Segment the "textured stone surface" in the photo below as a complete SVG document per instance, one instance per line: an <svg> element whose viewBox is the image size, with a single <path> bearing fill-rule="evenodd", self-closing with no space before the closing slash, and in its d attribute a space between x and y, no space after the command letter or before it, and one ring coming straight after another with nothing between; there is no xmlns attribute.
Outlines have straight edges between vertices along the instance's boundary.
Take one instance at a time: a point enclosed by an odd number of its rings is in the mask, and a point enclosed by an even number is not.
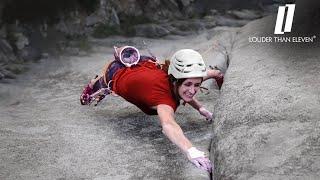
<svg viewBox="0 0 320 180"><path fill-rule="evenodd" d="M157 116L147 116L134 106L118 97L109 96L97 107L80 106L79 97L84 85L96 74L100 72L107 59L111 59L113 55L113 45L134 45L141 49L142 54L148 54L142 42L147 41L149 49L160 59L164 59L180 48L193 48L197 43L200 52L204 52L210 43L204 34L198 36L153 40L142 38L125 38L119 37L100 40L95 39L90 40L93 51L82 56L64 56L54 59L52 57L32 66L29 72L25 73L9 83L0 83L0 138L0 180L51 179L94 179L113 180L124 179L134 180L138 179L209 180L209 174L197 168L187 160L186 156L163 135ZM186 135L196 147L208 153L212 136L211 125L194 110L189 106L181 106L176 114L176 118ZM209 81L205 84L210 90L210 94L200 93L197 98L210 110L212 110L220 91L214 89L213 82ZM210 55L205 54L206 61L213 65L217 62Z"/></svg>
<svg viewBox="0 0 320 180"><path fill-rule="evenodd" d="M319 43L304 44L292 43L249 43L248 36L273 36L273 27L269 25L275 23L275 16L255 21L236 31L236 36L231 53L230 65L227 71L225 81L218 104L215 109L216 119L214 126L214 137L211 155L215 161L215 179L320 179L320 126L319 122L320 112L320 80L320 54Z"/></svg>
<svg viewBox="0 0 320 180"><path fill-rule="evenodd" d="M169 34L171 32L169 31L163 27L159 25L155 24L144 24L142 25L138 25L134 26L135 31L135 35L138 36L144 36L153 38L157 38L165 36Z"/></svg>

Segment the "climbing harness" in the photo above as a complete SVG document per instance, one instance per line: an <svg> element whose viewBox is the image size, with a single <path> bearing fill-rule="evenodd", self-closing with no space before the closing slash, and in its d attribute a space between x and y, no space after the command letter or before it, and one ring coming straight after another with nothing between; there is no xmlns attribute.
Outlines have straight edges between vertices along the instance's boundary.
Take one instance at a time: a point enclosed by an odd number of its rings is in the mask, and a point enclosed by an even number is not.
<svg viewBox="0 0 320 180"><path fill-rule="evenodd" d="M84 88L82 93L80 96L80 103L83 105L91 105L93 102L96 107L100 101L104 99L107 95L112 94L113 96L117 96L113 90L112 92L112 86L113 82L112 78L117 71L123 68L129 68L136 65L140 62L147 61L153 62L153 63L157 64L157 60L153 57L145 56L140 56L138 49L132 46L126 46L118 48L114 46L114 60L110 63L106 65L103 69L102 75L96 75L94 79L90 81L88 85Z"/></svg>

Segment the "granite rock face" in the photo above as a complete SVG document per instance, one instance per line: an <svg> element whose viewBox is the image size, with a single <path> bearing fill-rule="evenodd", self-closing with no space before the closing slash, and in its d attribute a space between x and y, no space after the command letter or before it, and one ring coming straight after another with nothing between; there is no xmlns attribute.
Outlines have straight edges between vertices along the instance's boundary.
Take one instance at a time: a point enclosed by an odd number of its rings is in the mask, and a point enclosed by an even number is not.
<svg viewBox="0 0 320 180"><path fill-rule="evenodd" d="M235 36L230 54L230 65L227 71L219 102L215 108L216 116L214 127L214 137L211 152L211 157L215 164L214 179L318 179L320 175L320 125L319 121L320 113L320 80L319 42L307 43L250 43L247 37L254 36L258 37L265 36L273 36L273 27L269 24L274 24L276 16L270 16L250 23L234 32ZM292 33L296 36L303 36L303 34ZM319 33L314 34L317 38Z"/></svg>
<svg viewBox="0 0 320 180"><path fill-rule="evenodd" d="M15 76L13 72L10 70L13 70L9 67L16 66L16 63L19 62L19 58L16 57L11 46L5 39L1 38L0 39L0 80L6 78L14 78Z"/></svg>
<svg viewBox="0 0 320 180"><path fill-rule="evenodd" d="M63 56L59 59L55 59L51 56L48 60L39 63L22 76L18 76L14 83L0 84L0 125L0 162L0 180L31 179L35 180L50 179L76 179L131 180L142 179L205 180L209 180L209 175L206 171L196 168L179 149L169 141L163 133L157 116L147 116L136 107L119 97L108 96L97 106L80 106L79 97L83 87L95 74L100 72L107 59L112 59L113 48L109 45L117 41L123 44L131 43L136 47L142 47L142 40L147 41L152 52L156 55L172 54L171 50L192 47L197 44L207 47L204 35L202 35L180 39L158 40L135 37L136 38L125 38L121 37L105 39L103 41L92 40L94 52L81 56ZM208 154L212 136L211 125L198 112L188 106L181 106L176 114L176 119L186 135L196 147ZM212 89L209 94L205 93L199 93L198 98L208 109L213 110L213 102L217 99L219 91L212 88L212 83L208 82L208 88ZM148 55L146 49L141 48L141 53Z"/></svg>

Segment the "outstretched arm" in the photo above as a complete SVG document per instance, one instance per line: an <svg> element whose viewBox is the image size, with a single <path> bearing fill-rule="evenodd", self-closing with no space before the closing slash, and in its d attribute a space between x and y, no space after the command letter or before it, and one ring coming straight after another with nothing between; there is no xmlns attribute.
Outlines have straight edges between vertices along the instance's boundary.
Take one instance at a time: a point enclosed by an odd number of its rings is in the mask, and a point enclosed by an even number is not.
<svg viewBox="0 0 320 180"><path fill-rule="evenodd" d="M213 113L212 113L206 109L206 108L201 105L201 104L197 99L193 98L193 100L187 103L189 104L195 109L203 116L209 121L211 121L213 118Z"/></svg>
<svg viewBox="0 0 320 180"><path fill-rule="evenodd" d="M189 148L193 147L192 146L191 142L187 139L183 133L182 129L180 127L176 122L174 118L174 113L173 108L167 105L158 105L157 108L157 110L160 121L162 128L162 132L168 137L170 141L177 145L183 152L186 152Z"/></svg>
<svg viewBox="0 0 320 180"><path fill-rule="evenodd" d="M192 146L191 142L186 138L182 130L178 124L176 122L174 118L174 112L172 108L168 105L167 105L162 104L157 106L157 110L160 121L162 127L162 131L169 139L172 142L180 148L183 152L187 154L188 159L199 168L203 169L209 172L213 171L212 170L212 166L210 161L206 156L205 158L204 152L200 151L196 148Z"/></svg>

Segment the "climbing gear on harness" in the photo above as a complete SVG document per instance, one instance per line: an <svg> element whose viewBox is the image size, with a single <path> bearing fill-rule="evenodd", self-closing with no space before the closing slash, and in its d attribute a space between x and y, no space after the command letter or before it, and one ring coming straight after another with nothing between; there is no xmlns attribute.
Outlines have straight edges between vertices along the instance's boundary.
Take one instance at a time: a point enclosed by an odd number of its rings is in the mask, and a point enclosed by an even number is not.
<svg viewBox="0 0 320 180"><path fill-rule="evenodd" d="M124 68L126 66L124 65L119 61L115 60L110 63L111 64L106 65L104 69L103 70L102 75L103 73L103 79L105 84L109 84L109 87L112 88L112 79L115 73L120 69Z"/></svg>
<svg viewBox="0 0 320 180"><path fill-rule="evenodd" d="M130 67L130 66L139 62L141 62L149 60L155 63L156 63L156 60L151 57L145 56L140 56L139 51L135 48L131 46L123 46L125 47L116 48L115 46L115 60L108 64L103 68L102 74L101 76L97 76L92 80L90 81L88 85L84 87L83 91L80 97L80 103L83 105L89 105L96 101L95 106L103 99L108 95L111 94L115 95L115 94L112 90L112 86L113 82L112 79L114 75L118 70L126 67ZM119 58L118 54L122 54ZM138 61L134 60L138 57ZM132 64L129 64L134 61L136 61Z"/></svg>
<svg viewBox="0 0 320 180"><path fill-rule="evenodd" d="M221 69L216 66L213 66L209 65L209 68L212 70L218 70L220 71L218 75L219 76L214 77L214 79L215 79L219 89L220 90L224 81L224 75L221 70Z"/></svg>
<svg viewBox="0 0 320 180"><path fill-rule="evenodd" d="M119 47L114 46L115 53L114 54L115 59L118 60L127 67L130 67L137 64L139 62L140 58L140 54L137 48L136 48L132 46L126 46L118 48Z"/></svg>
<svg viewBox="0 0 320 180"><path fill-rule="evenodd" d="M187 156L190 161L199 168L208 171L210 174L212 171L212 165L210 161L206 156L205 158L205 153L201 151L194 147L192 147L187 150Z"/></svg>
<svg viewBox="0 0 320 180"><path fill-rule="evenodd" d="M112 91L110 87L110 84L105 85L105 84L103 81L103 77L101 76L96 75L96 77L88 83L88 85L84 87L83 91L80 97L80 103L83 105L90 105L94 102L96 102L95 105L96 107L100 101L105 98L105 96L112 93Z"/></svg>
<svg viewBox="0 0 320 180"><path fill-rule="evenodd" d="M82 93L80 97L80 103L83 105L90 105L95 102L95 106L103 99L110 94L116 96L112 89L113 81L112 79L116 72L121 69L126 67L130 67L144 61L149 61L157 64L156 60L152 57L146 56L140 56L139 51L135 47L129 46L125 46L119 48L115 47L115 52L114 54L115 60L105 66L103 69L102 75L98 76L98 75L93 79L89 83L89 84L85 86Z"/></svg>
<svg viewBox="0 0 320 180"><path fill-rule="evenodd" d="M169 68L167 73L173 75L176 79L189 78L204 77L207 75L206 68L205 64L201 55L197 52L191 49L183 49L178 51L171 57Z"/></svg>

